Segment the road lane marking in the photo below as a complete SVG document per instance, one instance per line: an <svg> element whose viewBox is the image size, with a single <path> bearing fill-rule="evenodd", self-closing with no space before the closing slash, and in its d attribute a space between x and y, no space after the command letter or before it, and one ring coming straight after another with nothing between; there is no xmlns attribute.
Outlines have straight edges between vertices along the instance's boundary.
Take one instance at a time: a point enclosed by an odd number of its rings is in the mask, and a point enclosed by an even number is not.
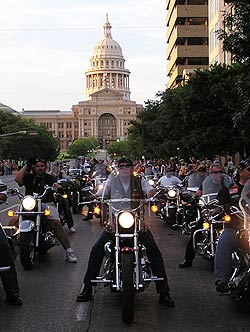
<svg viewBox="0 0 250 332"><path fill-rule="evenodd" d="M79 321L84 321L86 320L89 306L90 303L89 302L79 303L77 304L76 313L76 320Z"/></svg>

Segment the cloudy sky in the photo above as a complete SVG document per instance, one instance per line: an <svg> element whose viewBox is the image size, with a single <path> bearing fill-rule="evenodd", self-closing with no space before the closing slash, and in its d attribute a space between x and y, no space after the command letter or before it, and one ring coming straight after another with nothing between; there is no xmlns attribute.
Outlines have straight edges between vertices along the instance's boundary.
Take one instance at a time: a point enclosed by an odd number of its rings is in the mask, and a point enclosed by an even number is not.
<svg viewBox="0 0 250 332"><path fill-rule="evenodd" d="M155 99L156 92L165 90L166 78L166 44L165 37L166 33L165 20L166 13L164 0L91 0L0 0L0 7L1 18L0 23L0 102L13 108L18 111L25 109L48 109L70 110L72 105L86 99L85 94L85 71L90 68L90 61L95 45L103 36L103 27L107 12L112 26L112 37L120 44L126 61L124 66L131 71L130 78L131 99L142 104L149 99Z"/></svg>

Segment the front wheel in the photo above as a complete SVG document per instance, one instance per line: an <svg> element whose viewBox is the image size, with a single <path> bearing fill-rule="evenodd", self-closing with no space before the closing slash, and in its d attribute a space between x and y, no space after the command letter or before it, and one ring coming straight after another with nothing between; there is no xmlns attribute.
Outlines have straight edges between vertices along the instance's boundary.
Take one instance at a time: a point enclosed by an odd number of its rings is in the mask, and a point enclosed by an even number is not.
<svg viewBox="0 0 250 332"><path fill-rule="evenodd" d="M123 252L121 256L122 278L122 290L121 294L122 306L122 319L124 323L129 324L133 322L134 316L134 277L133 279L134 271L134 256L133 252Z"/></svg>
<svg viewBox="0 0 250 332"><path fill-rule="evenodd" d="M34 250L33 239L33 232L22 232L24 233L20 233L20 260L22 265L25 270L31 270L33 266L34 254L35 254Z"/></svg>

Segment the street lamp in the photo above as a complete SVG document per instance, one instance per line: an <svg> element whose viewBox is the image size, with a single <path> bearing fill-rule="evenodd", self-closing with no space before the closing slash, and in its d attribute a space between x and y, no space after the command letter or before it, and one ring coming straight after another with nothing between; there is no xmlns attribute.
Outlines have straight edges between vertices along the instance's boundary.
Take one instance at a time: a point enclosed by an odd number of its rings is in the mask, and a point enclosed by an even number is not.
<svg viewBox="0 0 250 332"><path fill-rule="evenodd" d="M35 131L20 130L20 131L8 133L2 134L0 134L0 137L5 137L21 134L27 134L33 136L35 136L39 134Z"/></svg>

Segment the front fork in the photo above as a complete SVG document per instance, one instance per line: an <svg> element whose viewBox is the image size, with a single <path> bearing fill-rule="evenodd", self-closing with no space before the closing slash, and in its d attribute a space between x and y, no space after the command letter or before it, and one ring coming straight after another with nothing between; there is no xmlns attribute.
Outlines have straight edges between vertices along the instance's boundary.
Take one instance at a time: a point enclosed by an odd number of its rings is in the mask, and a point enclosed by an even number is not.
<svg viewBox="0 0 250 332"><path fill-rule="evenodd" d="M139 253L138 234L136 234L138 233L129 235L129 237L127 233L125 236L122 236L124 235L117 232L115 234L115 266L116 282L115 286L116 290L121 290L121 269L120 256L123 250L124 251L130 251L134 252L135 262L135 267L134 265L135 271L135 287L137 291L139 288L140 281L139 262ZM125 238L131 237L132 238L133 236L133 248L131 247L125 247L121 249L120 244L120 239L124 237L124 239Z"/></svg>

